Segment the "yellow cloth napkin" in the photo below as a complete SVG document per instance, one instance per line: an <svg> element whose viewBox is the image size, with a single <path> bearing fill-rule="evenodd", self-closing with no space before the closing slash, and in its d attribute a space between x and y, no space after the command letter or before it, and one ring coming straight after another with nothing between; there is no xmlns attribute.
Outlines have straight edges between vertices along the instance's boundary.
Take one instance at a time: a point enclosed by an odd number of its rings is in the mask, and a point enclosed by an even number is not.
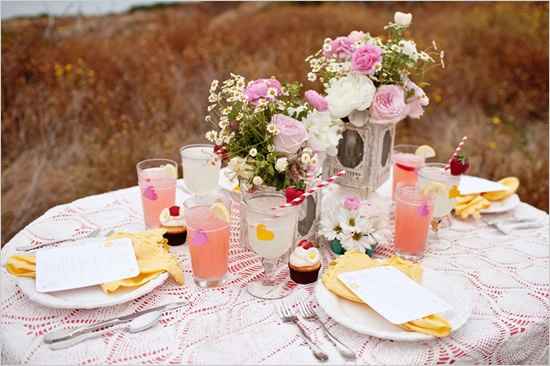
<svg viewBox="0 0 550 366"><path fill-rule="evenodd" d="M381 266L392 266L398 269L417 282L421 282L422 278L422 269L419 264L408 261L396 256L386 259L380 260L371 258L366 254L356 251L347 251L345 254L335 259L329 264L328 269L322 274L322 281L326 288L338 296L354 302L363 303L360 298L348 289L338 278L339 273L356 271L369 268ZM408 322L399 326L406 330L419 332L439 337L443 337L449 335L451 330L451 325L446 319L436 313L418 320Z"/></svg>
<svg viewBox="0 0 550 366"><path fill-rule="evenodd" d="M140 272L137 276L130 278L103 284L101 286L104 292L111 293L123 287L137 287L157 277L163 272L168 272L178 284L183 285L184 281L183 272L178 264L176 257L169 253L169 248L166 240L163 236L165 229L156 229L142 232L131 233L127 232L117 232L110 235L106 241L115 239L128 238L132 240ZM7 261L6 268L11 275L35 278L35 257L32 255L13 255Z"/></svg>

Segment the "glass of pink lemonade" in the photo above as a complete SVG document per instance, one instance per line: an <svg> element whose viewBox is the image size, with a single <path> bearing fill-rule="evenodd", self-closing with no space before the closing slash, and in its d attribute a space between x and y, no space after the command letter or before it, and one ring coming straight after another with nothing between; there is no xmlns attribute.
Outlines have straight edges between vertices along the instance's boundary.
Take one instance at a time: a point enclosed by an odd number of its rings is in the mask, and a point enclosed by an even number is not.
<svg viewBox="0 0 550 366"><path fill-rule="evenodd" d="M184 215L188 233L188 239L194 282L201 287L213 287L223 285L225 276L228 270L229 241L230 237L230 202L220 195L214 193L213 195L189 198L184 203Z"/></svg>
<svg viewBox="0 0 550 366"><path fill-rule="evenodd" d="M415 154L416 151L419 146L413 145L396 145L393 150L392 154L393 170L393 174L392 197L395 197L395 191L398 183L399 184L415 185L417 181L417 176L418 170L425 164L425 158Z"/></svg>
<svg viewBox="0 0 550 366"><path fill-rule="evenodd" d="M160 227L160 214L163 209L175 205L177 172L177 163L172 160L166 159L149 159L139 162L137 165L138 182L141 195L144 215L145 225L147 229L157 228Z"/></svg>
<svg viewBox="0 0 550 366"><path fill-rule="evenodd" d="M395 233L394 242L396 250L396 254L406 259L415 261L420 259L423 255L425 250L429 225L432 219L433 209L433 200L432 196L423 193L422 190L414 185L407 185L399 184L395 193Z"/></svg>

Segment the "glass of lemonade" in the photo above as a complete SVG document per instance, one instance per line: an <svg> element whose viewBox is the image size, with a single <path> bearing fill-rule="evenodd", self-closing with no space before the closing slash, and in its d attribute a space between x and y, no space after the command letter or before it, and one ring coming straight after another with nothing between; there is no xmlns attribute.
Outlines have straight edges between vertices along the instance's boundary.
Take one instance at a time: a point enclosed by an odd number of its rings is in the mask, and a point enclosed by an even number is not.
<svg viewBox="0 0 550 366"><path fill-rule="evenodd" d="M277 282L273 275L284 256L289 253L296 239L296 231L299 207L290 207L273 210L272 207L277 207L281 204L286 202L285 196L278 192L260 192L244 198L244 203L246 207L246 221L248 236L248 243L251 249L262 258L265 274L262 280L252 282L247 286L247 290L252 296L263 299L277 299L287 296L289 292L285 285L286 281L282 284Z"/></svg>
<svg viewBox="0 0 550 366"><path fill-rule="evenodd" d="M222 195L215 195L203 196L200 200L195 197L188 198L184 203L184 216L188 232L188 239L194 282L201 287L213 287L223 285L228 268L229 243L230 235L230 212L231 204Z"/></svg>
<svg viewBox="0 0 550 366"><path fill-rule="evenodd" d="M141 194L146 229L156 228L160 227L160 214L163 209L175 205L177 172L177 163L172 160L166 159L148 159L140 162L136 165L137 171L139 189Z"/></svg>
<svg viewBox="0 0 550 366"><path fill-rule="evenodd" d="M418 169L422 167L425 162L425 158L415 154L415 153L419 146L413 145L396 145L393 150L392 154L393 170L393 174L392 197L395 197L395 191L398 184L416 184Z"/></svg>
<svg viewBox="0 0 550 366"><path fill-rule="evenodd" d="M206 195L217 190L219 179L219 175L221 164L221 160L218 155L214 153L214 146L207 144L195 144L183 146L180 150L180 154L182 160L184 183L188 191L195 195Z"/></svg>
<svg viewBox="0 0 550 366"><path fill-rule="evenodd" d="M396 254L406 259L416 261L423 257L425 249L429 225L432 219L433 207L433 200L431 195L422 192L422 190L415 185L407 185L399 184L396 189L394 200L395 200L395 233L394 242L396 250Z"/></svg>

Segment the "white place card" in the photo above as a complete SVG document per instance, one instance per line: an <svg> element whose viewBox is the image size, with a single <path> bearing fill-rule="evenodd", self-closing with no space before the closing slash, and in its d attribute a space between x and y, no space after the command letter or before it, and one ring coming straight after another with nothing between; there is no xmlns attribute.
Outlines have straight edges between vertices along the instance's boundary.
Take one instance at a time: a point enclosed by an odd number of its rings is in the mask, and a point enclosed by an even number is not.
<svg viewBox="0 0 550 366"><path fill-rule="evenodd" d="M337 278L365 303L387 320L394 324L401 324L437 313L442 313L451 309L450 305L436 295L407 276L396 268L389 266L383 266L358 271L341 273Z"/></svg>
<svg viewBox="0 0 550 366"><path fill-rule="evenodd" d="M89 239L78 242L70 246L39 250L36 254L36 292L51 292L86 287L133 277L139 274L139 269L131 239L125 238L107 241L103 239Z"/></svg>
<svg viewBox="0 0 550 366"><path fill-rule="evenodd" d="M462 175L460 179L459 187L458 188L461 195L465 195L477 193L490 192L507 190L508 188L504 185L500 183L488 180L483 178L464 175Z"/></svg>

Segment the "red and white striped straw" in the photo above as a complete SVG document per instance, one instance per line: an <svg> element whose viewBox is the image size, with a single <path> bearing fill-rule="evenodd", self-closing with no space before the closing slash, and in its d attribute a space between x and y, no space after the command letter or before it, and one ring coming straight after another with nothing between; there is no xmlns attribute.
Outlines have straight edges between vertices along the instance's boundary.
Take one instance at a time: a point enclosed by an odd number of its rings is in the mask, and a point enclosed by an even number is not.
<svg viewBox="0 0 550 366"><path fill-rule="evenodd" d="M305 198L312 195L316 192L326 187L335 182L336 178L343 176L346 173L345 170L341 170L334 175L330 177L325 181L319 181L314 187L308 188L305 192L288 203L284 203L277 207L272 207L272 210L275 210L279 208L283 208L295 206L302 202Z"/></svg>
<svg viewBox="0 0 550 366"><path fill-rule="evenodd" d="M460 142L457 146L454 152L448 161L447 165L445 166L445 170L446 170L450 169L450 165L452 160L456 157L458 156L458 154L461 150L465 142L468 138L467 136L463 136Z"/></svg>

